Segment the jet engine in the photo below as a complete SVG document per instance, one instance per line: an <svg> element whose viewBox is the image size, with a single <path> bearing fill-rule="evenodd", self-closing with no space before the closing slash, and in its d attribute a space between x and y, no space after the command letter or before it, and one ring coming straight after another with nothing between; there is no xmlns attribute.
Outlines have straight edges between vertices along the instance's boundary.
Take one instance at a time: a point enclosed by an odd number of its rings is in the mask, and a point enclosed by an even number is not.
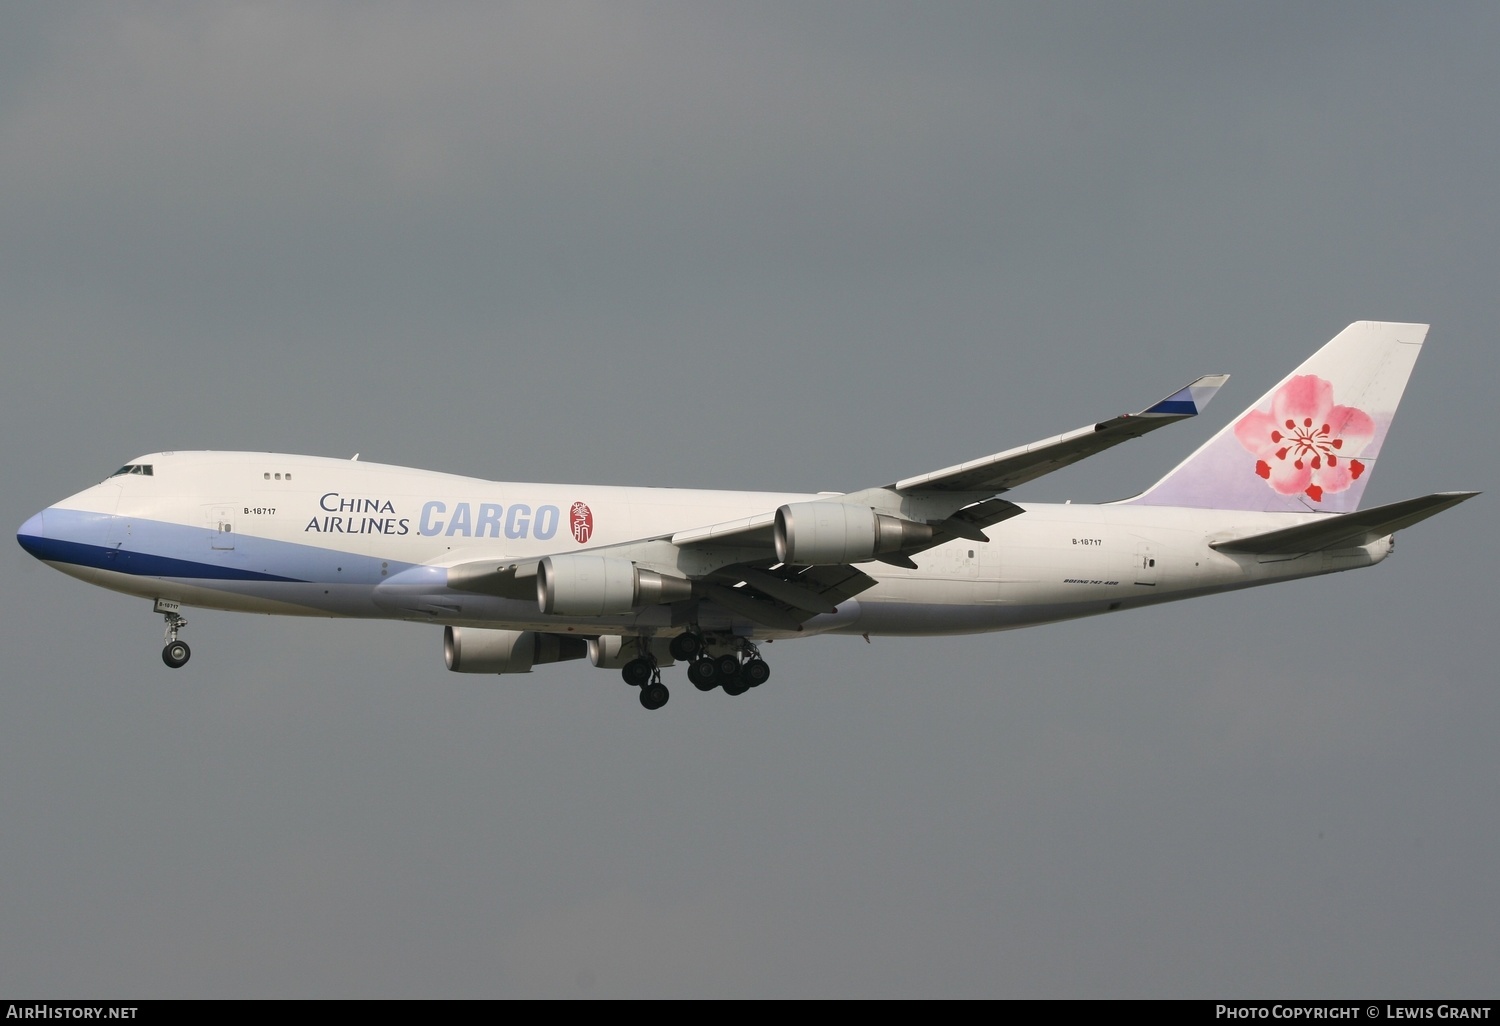
<svg viewBox="0 0 1500 1026"><path fill-rule="evenodd" d="M539 609L546 614L585 616L624 613L651 605L681 601L691 598L692 586L690 580L665 575L638 567L630 560L587 554L550 556L542 560L537 572L537 593Z"/></svg>
<svg viewBox="0 0 1500 1026"><path fill-rule="evenodd" d="M605 635L587 641L588 658L594 667L620 669L628 662L641 654L639 639L632 637L628 638L615 635ZM659 667L672 666L674 661L670 651L670 638L654 637L646 640L646 648L656 660Z"/></svg>
<svg viewBox="0 0 1500 1026"><path fill-rule="evenodd" d="M588 646L583 638L526 631L445 626L444 632L444 657L448 669L455 672L498 674L528 672L536 665L585 658Z"/></svg>
<svg viewBox="0 0 1500 1026"><path fill-rule="evenodd" d="M836 502L816 501L784 505L776 511L773 533L777 557L784 563L815 565L860 562L929 542L933 536L933 528L929 525L875 512L871 508Z"/></svg>

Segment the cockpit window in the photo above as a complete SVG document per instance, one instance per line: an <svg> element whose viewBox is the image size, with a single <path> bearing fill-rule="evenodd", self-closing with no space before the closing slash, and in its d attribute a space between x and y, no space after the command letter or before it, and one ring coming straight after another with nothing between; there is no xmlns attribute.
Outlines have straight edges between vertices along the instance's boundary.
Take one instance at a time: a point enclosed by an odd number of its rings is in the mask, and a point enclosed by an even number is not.
<svg viewBox="0 0 1500 1026"><path fill-rule="evenodd" d="M122 467L114 473L110 477L130 474L148 476L153 476L153 465L147 464L129 464Z"/></svg>

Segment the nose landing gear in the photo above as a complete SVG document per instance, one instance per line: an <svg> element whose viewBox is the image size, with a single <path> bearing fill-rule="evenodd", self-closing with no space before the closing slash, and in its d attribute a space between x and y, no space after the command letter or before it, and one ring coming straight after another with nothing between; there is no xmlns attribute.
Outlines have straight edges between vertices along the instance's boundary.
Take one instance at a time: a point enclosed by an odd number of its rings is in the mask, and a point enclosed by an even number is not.
<svg viewBox="0 0 1500 1026"><path fill-rule="evenodd" d="M191 650L187 643L178 639L178 633L188 622L177 612L176 608L164 609L165 603L158 601L156 611L163 613L166 622L165 637L166 642L162 650L162 658L165 665L171 668L179 668L189 661Z"/></svg>

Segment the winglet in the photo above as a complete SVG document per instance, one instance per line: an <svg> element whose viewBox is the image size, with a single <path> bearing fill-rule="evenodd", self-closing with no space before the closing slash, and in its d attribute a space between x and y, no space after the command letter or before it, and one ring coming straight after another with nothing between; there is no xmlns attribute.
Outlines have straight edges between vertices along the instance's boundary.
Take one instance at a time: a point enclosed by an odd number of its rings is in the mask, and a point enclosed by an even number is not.
<svg viewBox="0 0 1500 1026"><path fill-rule="evenodd" d="M1227 373L1202 376L1184 388L1162 400L1143 412L1141 416L1157 415L1192 416L1200 414L1228 379Z"/></svg>

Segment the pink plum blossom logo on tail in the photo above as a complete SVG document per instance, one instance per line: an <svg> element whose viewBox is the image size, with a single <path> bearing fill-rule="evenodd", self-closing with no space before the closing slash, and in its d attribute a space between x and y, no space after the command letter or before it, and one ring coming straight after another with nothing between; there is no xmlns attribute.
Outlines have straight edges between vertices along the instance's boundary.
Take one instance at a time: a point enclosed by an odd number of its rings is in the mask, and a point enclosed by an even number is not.
<svg viewBox="0 0 1500 1026"><path fill-rule="evenodd" d="M1324 495L1345 491L1365 472L1366 466L1356 457L1375 436L1375 424L1365 411L1335 404L1332 383L1315 375L1297 375L1273 394L1270 412L1254 410L1237 423L1233 432L1243 447L1257 458L1255 472L1281 495L1305 495L1315 503L1323 501Z"/></svg>

